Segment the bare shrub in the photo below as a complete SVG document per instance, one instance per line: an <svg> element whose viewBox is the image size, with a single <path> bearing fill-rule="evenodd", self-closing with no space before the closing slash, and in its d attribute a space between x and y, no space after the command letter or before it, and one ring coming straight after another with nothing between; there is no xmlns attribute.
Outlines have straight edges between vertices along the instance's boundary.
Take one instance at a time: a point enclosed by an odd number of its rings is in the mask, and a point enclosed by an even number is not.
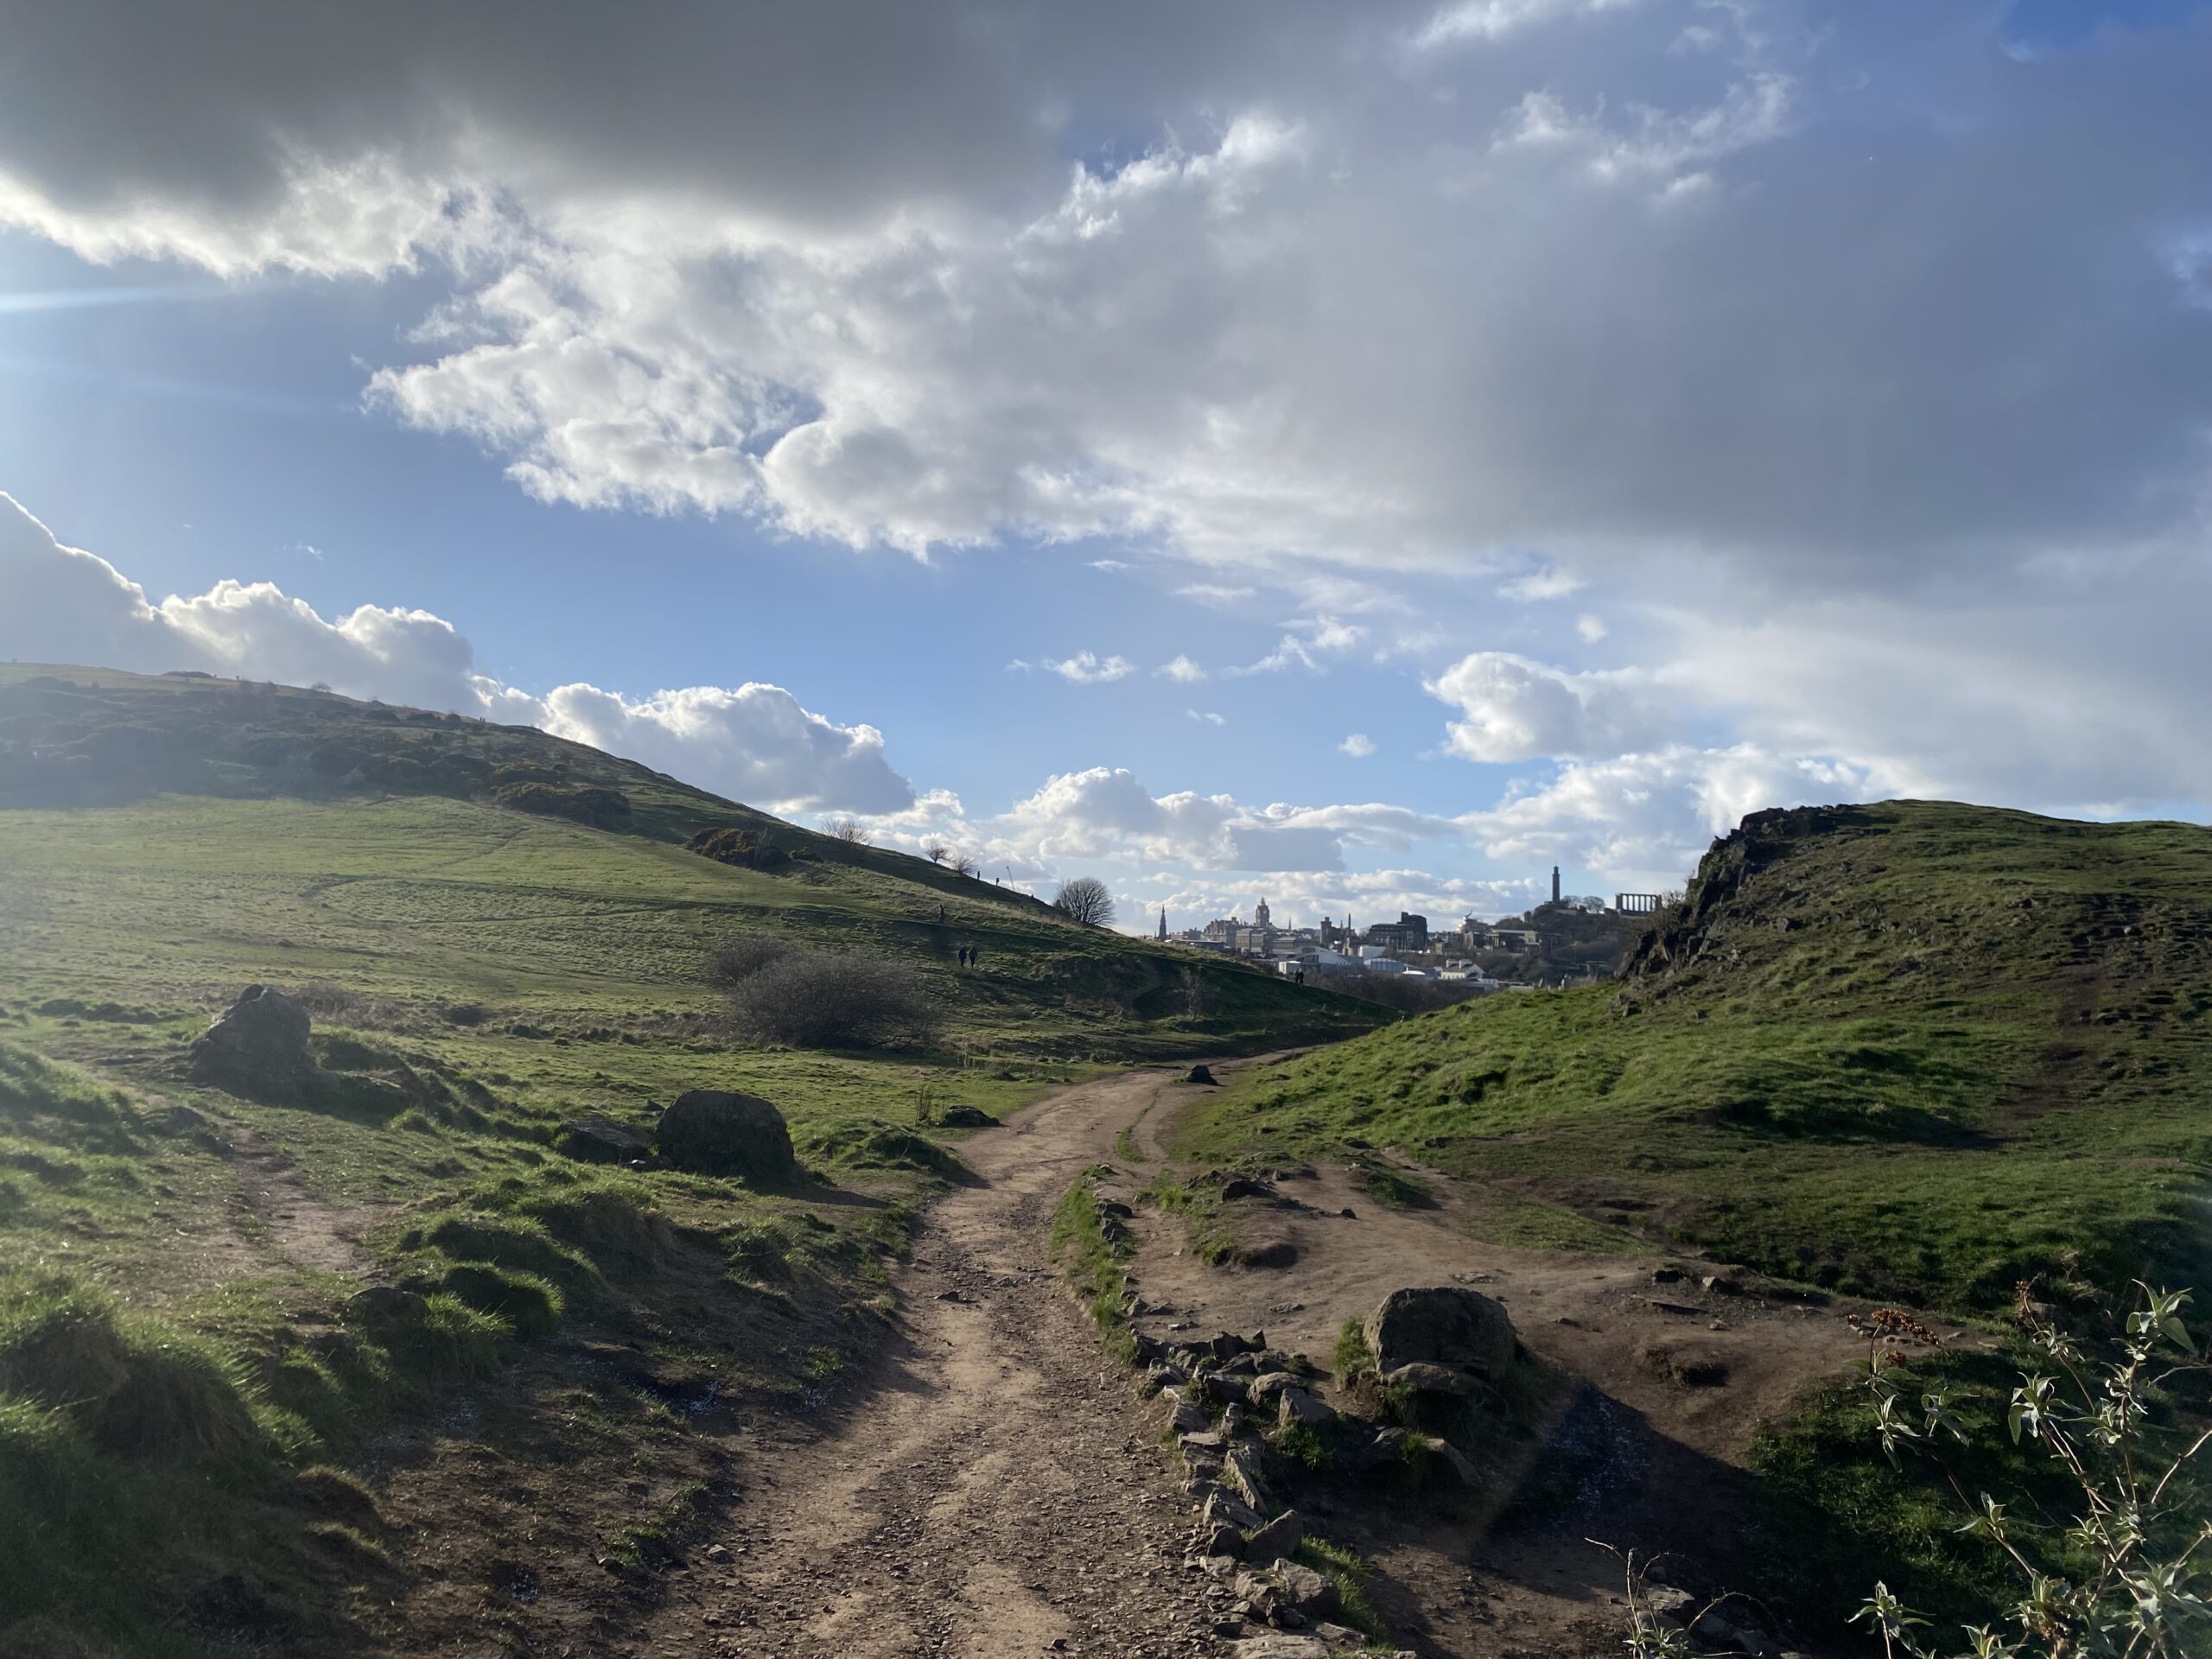
<svg viewBox="0 0 2212 1659"><path fill-rule="evenodd" d="M942 842L932 842L923 848L923 854L932 864L943 866L951 853L950 848Z"/></svg>
<svg viewBox="0 0 2212 1659"><path fill-rule="evenodd" d="M714 953L709 975L711 982L724 988L734 987L790 955L792 948L787 941L769 935L746 935L726 941Z"/></svg>
<svg viewBox="0 0 2212 1659"><path fill-rule="evenodd" d="M787 949L727 984L730 1011L736 1027L752 1039L803 1048L914 1048L928 1046L943 1023L944 1009L917 974L902 964L850 955L807 952Z"/></svg>
<svg viewBox="0 0 2212 1659"><path fill-rule="evenodd" d="M865 829L856 821L849 818L832 823L825 832L835 841L852 846L867 846L871 844L870 836Z"/></svg>
<svg viewBox="0 0 2212 1659"><path fill-rule="evenodd" d="M1316 968L1308 970L1308 984L1404 1012L1419 1014L1452 1006L1485 994L1467 982L1434 980L1404 975L1372 973L1360 969L1332 969Z"/></svg>
<svg viewBox="0 0 2212 1659"><path fill-rule="evenodd" d="M951 868L957 875L972 879L980 878L981 864L973 856L964 853L957 853L953 855Z"/></svg>
<svg viewBox="0 0 2212 1659"><path fill-rule="evenodd" d="M1077 876L1062 884L1053 901L1053 906L1072 921L1083 925L1103 926L1111 924L1116 910L1109 887L1096 878Z"/></svg>

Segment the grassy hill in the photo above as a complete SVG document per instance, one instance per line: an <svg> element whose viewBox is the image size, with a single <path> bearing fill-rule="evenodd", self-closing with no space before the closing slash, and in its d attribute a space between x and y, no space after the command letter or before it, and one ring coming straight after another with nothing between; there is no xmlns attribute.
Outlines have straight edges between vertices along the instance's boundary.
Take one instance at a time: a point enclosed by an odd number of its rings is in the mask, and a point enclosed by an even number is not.
<svg viewBox="0 0 2212 1659"><path fill-rule="evenodd" d="M2212 1284L2206 1180L2212 1154L2212 831L2181 823L2085 824L1943 803L1900 803L1757 814L1708 854L1682 907L1643 942L1622 980L1586 989L1494 996L1249 1075L1188 1130L1193 1153L1263 1145L1339 1154L1351 1139L1397 1147L1450 1175L1492 1184L1510 1198L1502 1224L1530 1240L1688 1245L1802 1282L1966 1313L2001 1309L2019 1281L2039 1274L2110 1285L2138 1274Z"/></svg>
<svg viewBox="0 0 2212 1659"><path fill-rule="evenodd" d="M1357 1163L1388 1147L1469 1190L1478 1223L1497 1242L1579 1249L1698 1250L1806 1286L1906 1302L1996 1329L2022 1281L2094 1328L2101 1297L2125 1300L2129 1279L2212 1291L2212 830L2171 822L2093 825L1939 802L1757 813L1710 850L1682 906L1645 938L1620 980L1586 989L1500 995L1247 1074L1186 1122L1180 1151L1192 1158L1279 1161L1291 1153ZM1999 1619L2008 1571L1993 1548L1959 1537L1955 1497L1926 1464L1893 1470L1874 1447L1865 1389L1846 1382L1770 1430L1753 1450L1759 1549L1775 1566L1774 1592L1811 1624L1839 1629L1877 1578L1942 1620ZM1978 1444L1961 1459L1968 1490L1996 1492L2024 1514L2071 1514L2004 1432L2011 1358L1965 1348L1922 1354L1897 1376L1946 1393ZM1377 1198L1418 1200L1394 1166L1380 1166ZM2047 1571L2078 1570L2055 1538L2037 1537Z"/></svg>
<svg viewBox="0 0 2212 1659"><path fill-rule="evenodd" d="M659 1586L652 1569L733 1492L727 1443L743 1410L808 1399L885 1333L884 1278L918 1198L961 1175L958 1134L929 1126L950 1105L1003 1112L1096 1065L1338 1036L1372 1027L1376 1010L1230 964L1069 924L1038 901L893 852L835 841L545 734L277 687L63 667L0 668L0 1655L317 1653L371 1639L408 1652L500 1630L549 1574L566 1579L579 1648ZM751 934L908 963L946 1007L945 1038L928 1054L798 1052L733 1044L704 969L717 945ZM576 1163L554 1148L563 1122L594 1112L645 1125L676 1093L707 1086L762 1093L787 1114L805 1174L789 1186ZM188 1080L188 1044L250 982L298 993L315 1019L315 1056L336 1081L315 1098L247 1100ZM396 1326L351 1300L374 1283L426 1299ZM688 850L695 837L735 830L747 865Z"/></svg>

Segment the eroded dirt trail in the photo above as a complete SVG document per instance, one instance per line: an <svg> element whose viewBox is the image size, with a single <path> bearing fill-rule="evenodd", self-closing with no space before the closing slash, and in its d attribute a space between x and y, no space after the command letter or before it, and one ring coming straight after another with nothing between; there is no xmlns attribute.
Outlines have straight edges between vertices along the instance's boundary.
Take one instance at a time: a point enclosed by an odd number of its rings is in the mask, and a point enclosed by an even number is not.
<svg viewBox="0 0 2212 1659"><path fill-rule="evenodd" d="M825 1440L756 1454L721 1560L695 1558L688 1585L654 1621L652 1652L873 1658L876 1656L1186 1655L1217 1651L1200 1582L1181 1567L1187 1507L1135 1408L1127 1375L1114 1364L1045 1257L1054 1207L1084 1166L1112 1157L1116 1135L1152 1106L1171 1073L1120 1076L1063 1091L963 1147L981 1184L953 1192L931 1208L900 1283L906 1338L880 1380Z"/></svg>

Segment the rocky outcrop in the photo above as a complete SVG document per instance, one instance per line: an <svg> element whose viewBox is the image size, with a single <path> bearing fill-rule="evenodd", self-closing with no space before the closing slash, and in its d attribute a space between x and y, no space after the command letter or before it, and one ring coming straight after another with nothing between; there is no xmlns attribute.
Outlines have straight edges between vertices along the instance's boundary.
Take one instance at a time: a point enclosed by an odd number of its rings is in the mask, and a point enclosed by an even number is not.
<svg viewBox="0 0 2212 1659"><path fill-rule="evenodd" d="M320 1081L321 1073L308 1052L311 1018L297 1001L273 986L250 985L192 1046L189 1057L190 1073L194 1082L217 1086L238 1094L265 1098L294 1095Z"/></svg>
<svg viewBox="0 0 2212 1659"><path fill-rule="evenodd" d="M798 1168L787 1125L778 1108L761 1097L732 1091L693 1090L678 1096L661 1116L654 1137L658 1151L678 1168L699 1173L738 1177L769 1184L790 1179Z"/></svg>
<svg viewBox="0 0 2212 1659"><path fill-rule="evenodd" d="M1853 806L1803 806L1751 813L1729 834L1716 840L1701 860L1681 906L1641 939L1621 973L1624 981L1657 978L1688 964L1704 951L1720 914L1764 872L1779 863L1807 841L1869 823L1866 810Z"/></svg>

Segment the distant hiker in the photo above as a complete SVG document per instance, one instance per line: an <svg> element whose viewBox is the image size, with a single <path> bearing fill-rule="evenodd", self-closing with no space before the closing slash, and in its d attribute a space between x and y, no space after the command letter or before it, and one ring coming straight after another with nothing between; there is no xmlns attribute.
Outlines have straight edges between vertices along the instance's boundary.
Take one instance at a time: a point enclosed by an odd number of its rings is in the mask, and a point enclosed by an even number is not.
<svg viewBox="0 0 2212 1659"><path fill-rule="evenodd" d="M970 948L969 954L969 965L972 968L978 967L980 963L980 950L976 948Z"/></svg>
<svg viewBox="0 0 2212 1659"><path fill-rule="evenodd" d="M968 963L969 953L968 948L963 946L959 948L957 954L959 964L964 968Z"/></svg>
<svg viewBox="0 0 2212 1659"><path fill-rule="evenodd" d="M941 902L938 910L937 921L941 925L945 921L945 907Z"/></svg>

